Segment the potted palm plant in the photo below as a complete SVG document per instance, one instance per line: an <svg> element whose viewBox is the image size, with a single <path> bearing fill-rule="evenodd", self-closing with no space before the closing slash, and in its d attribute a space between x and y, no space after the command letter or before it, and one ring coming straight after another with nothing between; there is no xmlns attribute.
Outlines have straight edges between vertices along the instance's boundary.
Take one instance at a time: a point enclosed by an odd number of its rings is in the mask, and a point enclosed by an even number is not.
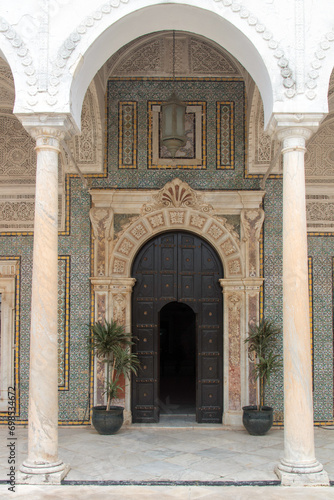
<svg viewBox="0 0 334 500"><path fill-rule="evenodd" d="M91 345L96 356L106 364L105 389L104 393L107 395L107 402L106 406L94 406L92 414L92 423L96 430L101 434L114 434L120 429L123 423L123 414L124 408L120 406L111 406L112 400L119 397L119 392L123 390L120 380L121 375L128 376L132 372L136 373L139 366L139 361L137 355L131 352L132 340L131 334L125 333L124 328L115 321L112 320L109 322L105 320L102 322L97 322L90 327L91 331Z"/></svg>
<svg viewBox="0 0 334 500"><path fill-rule="evenodd" d="M255 379L259 381L256 385L256 405L243 407L243 423L247 431L252 435L263 435L267 433L273 424L273 407L265 406L264 402L265 386L270 384L270 375L279 369L282 365L281 359L278 354L274 354L275 342L281 330L273 325L270 321L263 319L259 324L250 327L248 337L244 340L248 345L248 351L254 362L254 367L253 371Z"/></svg>

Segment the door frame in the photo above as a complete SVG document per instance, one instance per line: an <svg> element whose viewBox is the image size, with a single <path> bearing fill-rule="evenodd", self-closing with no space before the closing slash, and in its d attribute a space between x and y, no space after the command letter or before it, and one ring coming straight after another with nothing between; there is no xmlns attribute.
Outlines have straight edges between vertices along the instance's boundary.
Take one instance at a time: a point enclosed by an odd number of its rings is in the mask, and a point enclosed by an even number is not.
<svg viewBox="0 0 334 500"><path fill-rule="evenodd" d="M142 190L92 189L90 193L92 198L91 218L93 242L91 281L94 299L94 316L96 320L106 317L116 319L131 331L131 295L134 281L131 275L132 263L139 250L149 239L162 232L178 230L192 232L206 240L216 251L223 265L225 276L220 282L224 296L224 401L223 424L240 427L242 420L242 406L255 402L256 387L252 375L252 365L248 357L244 343L249 323L258 321L260 314L260 301L263 279L261 275L262 255L260 236L264 215L262 204L265 191L197 191L176 177L159 190ZM94 359L93 376L93 404L102 404L103 400L100 373L105 368ZM130 385L126 384L123 402L125 406L125 422L131 423Z"/></svg>

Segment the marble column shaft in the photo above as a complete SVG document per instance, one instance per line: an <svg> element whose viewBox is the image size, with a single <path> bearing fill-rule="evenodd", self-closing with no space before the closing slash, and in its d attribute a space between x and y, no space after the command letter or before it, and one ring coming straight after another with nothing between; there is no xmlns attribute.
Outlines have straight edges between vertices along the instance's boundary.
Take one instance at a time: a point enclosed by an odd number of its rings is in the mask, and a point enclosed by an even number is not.
<svg viewBox="0 0 334 500"><path fill-rule="evenodd" d="M283 195L283 333L284 355L284 457L278 467L278 471L281 476L282 484L293 484L298 481L304 484L315 482L326 483L326 478L322 465L315 459L312 381L311 342L310 338L307 243L306 207L304 161L305 145L306 139L312 135L310 129L299 127L280 132L283 140Z"/></svg>
<svg viewBox="0 0 334 500"><path fill-rule="evenodd" d="M310 463L314 461L313 407L312 388L311 353L309 313L306 213L304 163L305 141L304 137L289 137L284 140L283 156L284 160L283 185L283 321L284 343L284 365L285 379L284 383L285 401L285 459L294 463Z"/></svg>
<svg viewBox="0 0 334 500"><path fill-rule="evenodd" d="M21 467L21 472L27 475L27 483L30 475L60 473L66 467L58 458L58 345L57 322L58 278L58 158L60 133L58 129L35 129L32 134L36 139L37 162L35 208L33 266L30 345L29 413L28 434L28 457Z"/></svg>

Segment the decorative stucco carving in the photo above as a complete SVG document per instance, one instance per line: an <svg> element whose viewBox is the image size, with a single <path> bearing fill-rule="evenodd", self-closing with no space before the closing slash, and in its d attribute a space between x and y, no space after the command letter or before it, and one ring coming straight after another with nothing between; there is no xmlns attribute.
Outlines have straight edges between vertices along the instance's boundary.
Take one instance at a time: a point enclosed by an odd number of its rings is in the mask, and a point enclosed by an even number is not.
<svg viewBox="0 0 334 500"><path fill-rule="evenodd" d="M307 150L305 156L305 171L306 179L314 178L318 178L334 179L334 118L330 117L319 129L309 141L307 145Z"/></svg>
<svg viewBox="0 0 334 500"><path fill-rule="evenodd" d="M245 237L248 241L253 235L257 241L259 240L263 222L264 220L264 211L261 209L254 209L250 210L241 210L241 219L244 229Z"/></svg>
<svg viewBox="0 0 334 500"><path fill-rule="evenodd" d="M182 181L178 177L164 186L158 193L152 196L152 202L143 206L142 215L157 211L162 208L176 207L177 208L181 207L186 208L194 208L200 212L213 213L213 207L203 202L202 196L191 188L188 184Z"/></svg>
<svg viewBox="0 0 334 500"><path fill-rule="evenodd" d="M18 60L22 67L23 72L26 76L26 82L28 89L28 94L27 101L30 106L34 106L37 104L38 100L36 96L38 91L37 86L37 76L33 61L28 49L25 45L19 34L15 30L4 18L0 17L0 32L6 39L18 57Z"/></svg>
<svg viewBox="0 0 334 500"><path fill-rule="evenodd" d="M94 272L95 276L105 276L108 265L107 267L107 260L108 258L106 250L108 246L108 241L112 239L112 232L113 210L110 208L92 208L90 211L90 218L93 230L94 248L96 255L94 263Z"/></svg>
<svg viewBox="0 0 334 500"><path fill-rule="evenodd" d="M122 325L125 325L126 299L125 295L121 293L118 293L112 296L113 320Z"/></svg>
<svg viewBox="0 0 334 500"><path fill-rule="evenodd" d="M244 240L246 244L246 272L249 277L259 277L259 243L261 231L264 219L264 210L260 209L244 210L241 211L241 220L244 232Z"/></svg>
<svg viewBox="0 0 334 500"><path fill-rule="evenodd" d="M240 350L241 318L241 310L243 303L242 297L240 293L235 292L227 294L228 314L228 346L229 368L229 410L239 410L241 406L241 395L240 390L241 386L240 379Z"/></svg>
<svg viewBox="0 0 334 500"><path fill-rule="evenodd" d="M89 16L86 17L69 36L62 45L59 50L50 75L49 81L47 102L51 107L57 103L57 96L59 89L59 85L61 77L64 73L64 69L67 65L69 59L75 49L79 43L83 35L93 27L96 23L102 19L102 17L111 13L113 9L118 8L121 3L128 3L129 0L110 0L103 4Z"/></svg>
<svg viewBox="0 0 334 500"><path fill-rule="evenodd" d="M78 46L81 39L90 29L106 15L110 14L114 8L118 8L121 3L128 3L130 0L111 0L104 4L90 15L85 18L69 36L65 41L58 52L58 54L53 66L49 81L47 102L51 106L56 105L60 80L68 61L76 47ZM236 3L231 0L213 0L217 2L221 1L226 7L230 7L233 13L237 14L249 24L263 39L267 44L270 49L274 51L272 55L277 59L277 63L280 68L283 81L283 85L286 89L285 95L290 98L294 97L296 93L295 84L289 64L284 52L279 46L279 42L273 39L273 35L259 19L240 3Z"/></svg>
<svg viewBox="0 0 334 500"><path fill-rule="evenodd" d="M131 52L126 58L122 58L118 64L117 63L113 70L113 74L117 75L138 74L142 74L161 73L163 70L163 48L162 39L154 39L142 44L136 49Z"/></svg>
<svg viewBox="0 0 334 500"><path fill-rule="evenodd" d="M233 12L239 15L241 19L245 20L263 39L267 44L268 48L274 51L273 54L277 61L277 65L279 66L283 80L283 85L286 89L285 94L288 98L292 98L296 95L295 82L292 76L292 71L289 66L289 62L285 55L283 49L279 46L279 42L274 39L273 35L259 19L254 14L249 11L247 7L238 2L238 4L232 0L213 0L216 2L222 2L225 7L230 7Z"/></svg>
<svg viewBox="0 0 334 500"><path fill-rule="evenodd" d="M255 87L252 100L251 111L249 123L248 149L249 153L248 170L248 174L263 174L269 167L274 158L278 148L278 142L264 130L264 116L263 105L260 93L257 87ZM280 162L278 161L273 170L272 173L277 173L279 170Z"/></svg>
<svg viewBox="0 0 334 500"><path fill-rule="evenodd" d="M4 177L13 179L30 179L35 177L36 165L35 143L31 136L28 134L19 121L13 114L7 113L0 113L0 133L1 151L0 174L0 178Z"/></svg>
<svg viewBox="0 0 334 500"><path fill-rule="evenodd" d="M83 173L101 173L103 170L103 160L104 156L103 143L103 135L97 95L94 82L91 82L84 99L81 116L81 134L73 137L68 142L69 147L76 164ZM62 154L66 170L76 172L75 168L71 165L70 160L66 154Z"/></svg>
<svg viewBox="0 0 334 500"><path fill-rule="evenodd" d="M229 58L225 55L223 56L221 52L217 50L209 44L196 38L191 38L189 51L190 53L190 72L193 74L208 74L231 75L238 75L239 71Z"/></svg>
<svg viewBox="0 0 334 500"><path fill-rule="evenodd" d="M308 74L308 78L306 82L307 91L306 92L306 96L311 100L315 98L316 94L315 90L317 86L317 80L319 76L319 72L322 66L322 62L330 51L329 49L331 48L334 41L334 30L332 30L323 35L321 39L318 44L317 49L314 54L315 54L315 58L312 60Z"/></svg>

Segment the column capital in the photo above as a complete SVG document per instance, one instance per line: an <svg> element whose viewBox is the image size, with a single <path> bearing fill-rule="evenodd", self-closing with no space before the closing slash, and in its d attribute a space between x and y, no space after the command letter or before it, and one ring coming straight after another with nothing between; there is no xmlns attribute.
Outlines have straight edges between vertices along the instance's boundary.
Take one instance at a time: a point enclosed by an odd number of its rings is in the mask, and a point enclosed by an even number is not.
<svg viewBox="0 0 334 500"><path fill-rule="evenodd" d="M318 113L274 113L271 118L268 128L268 132L272 135L276 135L277 139L283 141L287 139L293 139L305 143L305 141L309 139L318 128L325 115Z"/></svg>
<svg viewBox="0 0 334 500"><path fill-rule="evenodd" d="M36 141L38 143L42 141L46 142L50 139L57 142L64 139L68 140L73 135L80 133L71 117L69 114L58 114L50 115L40 113L42 114L16 114L17 117L21 122L23 126L27 131Z"/></svg>

